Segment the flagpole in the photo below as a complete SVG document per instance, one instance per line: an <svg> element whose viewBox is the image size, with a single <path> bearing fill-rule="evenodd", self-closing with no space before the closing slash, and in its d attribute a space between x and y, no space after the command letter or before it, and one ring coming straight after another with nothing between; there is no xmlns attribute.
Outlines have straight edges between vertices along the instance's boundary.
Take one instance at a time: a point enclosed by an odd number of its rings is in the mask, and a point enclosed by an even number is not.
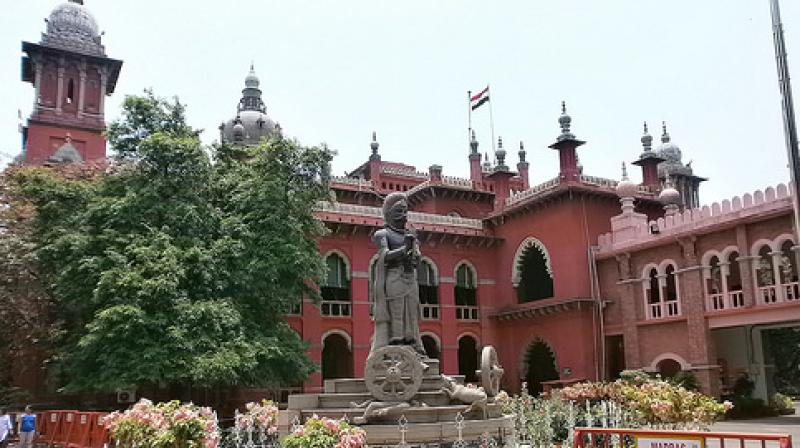
<svg viewBox="0 0 800 448"><path fill-rule="evenodd" d="M468 103L467 101L468 107L468 144L470 143L471 139L471 129L472 131L471 122L471 114L472 110L471 105L471 92L472 91L468 90Z"/></svg>
<svg viewBox="0 0 800 448"><path fill-rule="evenodd" d="M487 84L487 88L489 96L490 120L491 135L493 152L496 152L496 146L495 148L496 143L495 139L493 119L492 102L491 93L489 84Z"/></svg>

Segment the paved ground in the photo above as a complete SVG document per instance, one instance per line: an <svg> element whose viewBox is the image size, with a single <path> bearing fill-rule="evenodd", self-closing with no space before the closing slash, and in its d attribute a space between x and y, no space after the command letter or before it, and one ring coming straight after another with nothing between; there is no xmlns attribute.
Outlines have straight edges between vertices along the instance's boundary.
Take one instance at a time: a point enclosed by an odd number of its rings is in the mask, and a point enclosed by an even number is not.
<svg viewBox="0 0 800 448"><path fill-rule="evenodd" d="M757 433L780 433L792 435L792 440L794 448L800 448L800 403L795 403L796 413L793 415L759 419L728 421L717 423L712 427L712 431L738 432Z"/></svg>

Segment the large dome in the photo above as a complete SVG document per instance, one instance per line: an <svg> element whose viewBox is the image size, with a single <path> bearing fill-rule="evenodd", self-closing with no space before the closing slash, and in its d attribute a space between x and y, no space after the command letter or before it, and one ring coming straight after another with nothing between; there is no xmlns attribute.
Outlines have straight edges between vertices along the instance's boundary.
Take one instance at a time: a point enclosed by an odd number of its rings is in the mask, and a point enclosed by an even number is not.
<svg viewBox="0 0 800 448"><path fill-rule="evenodd" d="M260 82L251 64L250 71L245 79L245 87L242 92L242 97L239 103L237 115L234 119L229 120L220 126L221 140L226 143L253 145L257 144L265 137L280 133L280 126L270 119L266 112L266 106L261 98L262 93L259 88Z"/></svg>
<svg viewBox="0 0 800 448"><path fill-rule="evenodd" d="M83 4L81 0L74 0L61 4L54 9L47 20L47 31L43 35L42 44L86 54L104 56L104 49L101 43L100 31L96 20L90 11Z"/></svg>
<svg viewBox="0 0 800 448"><path fill-rule="evenodd" d="M251 145L258 144L262 138L273 134L276 130L276 125L265 113L258 111L242 110L236 118L228 121L222 126L222 138L224 142ZM243 133L239 134L234 128L240 123L243 128Z"/></svg>

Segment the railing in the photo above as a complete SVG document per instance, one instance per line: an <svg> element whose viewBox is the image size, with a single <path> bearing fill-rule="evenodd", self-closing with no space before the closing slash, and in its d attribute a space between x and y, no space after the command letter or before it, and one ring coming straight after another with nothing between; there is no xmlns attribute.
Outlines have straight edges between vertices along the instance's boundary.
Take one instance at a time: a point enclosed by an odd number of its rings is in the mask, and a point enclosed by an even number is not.
<svg viewBox="0 0 800 448"><path fill-rule="evenodd" d="M662 309L660 301L659 303L655 303L649 304L649 308L650 312L649 315L649 319L657 319L662 317Z"/></svg>
<svg viewBox="0 0 800 448"><path fill-rule="evenodd" d="M413 223L445 225L459 227L463 227L478 230L483 230L483 225L482 220L466 218L415 212L409 212L409 221ZM378 207L374 207L323 201L318 204L318 209L322 211L345 214L371 217L378 218L382 218L382 210Z"/></svg>
<svg viewBox="0 0 800 448"><path fill-rule="evenodd" d="M791 302L800 300L800 285L796 282L787 283L783 284L784 295L784 299Z"/></svg>
<svg viewBox="0 0 800 448"><path fill-rule="evenodd" d="M688 447L718 446L724 448L728 444L742 448L752 447L765 448L792 448L791 436L787 434L767 434L690 431L660 430L644 430L613 428L575 428L573 448L612 447L635 446ZM751 442L750 446L746 442Z"/></svg>
<svg viewBox="0 0 800 448"><path fill-rule="evenodd" d="M532 187L528 189L514 194L507 198L506 199L506 205L512 205L556 187L560 184L560 178L556 177L538 185Z"/></svg>
<svg viewBox="0 0 800 448"><path fill-rule="evenodd" d="M355 178L339 176L330 176L330 184L342 184L353 185L358 187L369 188L372 186L372 181L361 178Z"/></svg>
<svg viewBox="0 0 800 448"><path fill-rule="evenodd" d="M666 313L668 317L671 317L680 315L680 310L679 301L677 300L672 300L674 301L669 301L665 302Z"/></svg>
<svg viewBox="0 0 800 448"><path fill-rule="evenodd" d="M727 309L735 309L744 307L744 296L743 291L731 291L726 294L724 293L709 294L707 307L708 311L719 311Z"/></svg>
<svg viewBox="0 0 800 448"><path fill-rule="evenodd" d="M708 307L707 307L709 311L716 311L723 310L727 308L725 301L725 294L721 293L716 294L710 294L708 297Z"/></svg>
<svg viewBox="0 0 800 448"><path fill-rule="evenodd" d="M438 304L421 304L422 318L424 320L439 320L439 315L440 309Z"/></svg>
<svg viewBox="0 0 800 448"><path fill-rule="evenodd" d="M733 291L729 293L731 307L735 309L744 307L744 295L743 291Z"/></svg>
<svg viewBox="0 0 800 448"><path fill-rule="evenodd" d="M459 320L479 320L478 306L465 306L461 305L456 307L456 318Z"/></svg>
<svg viewBox="0 0 800 448"><path fill-rule="evenodd" d="M778 298L777 293L777 286L773 285L764 286L758 287L758 294L761 304L771 304L776 303Z"/></svg>
<svg viewBox="0 0 800 448"><path fill-rule="evenodd" d="M352 312L352 303L348 301L333 301L323 300L320 306L322 316L333 317L346 317L351 316Z"/></svg>

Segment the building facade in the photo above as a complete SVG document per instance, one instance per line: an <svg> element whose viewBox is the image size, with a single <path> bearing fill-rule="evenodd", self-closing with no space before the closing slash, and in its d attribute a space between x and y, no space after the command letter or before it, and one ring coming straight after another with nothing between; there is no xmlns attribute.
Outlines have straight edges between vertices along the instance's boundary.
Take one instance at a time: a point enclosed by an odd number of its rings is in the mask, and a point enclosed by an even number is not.
<svg viewBox="0 0 800 448"><path fill-rule="evenodd" d="M589 147L572 132L572 120L563 103L554 142L547 147L559 153L559 165L551 180L530 186L527 152L520 142L513 168L501 138L493 161L481 154L475 133L463 153L470 174L467 179L445 175L447 168L433 164L425 172L404 163L385 160L375 133L364 152L364 163L345 176L331 178L333 200L318 205L317 216L331 232L318 241L328 269L319 305L306 300L285 318L310 345L310 355L322 368L298 389L319 392L327 379L362 375L372 332L370 292L376 250L370 236L382 226L381 199L393 191L406 192L411 210L409 224L418 234L424 258L417 273L422 307L421 334L428 355L440 359L444 374L461 374L474 382L480 348L493 344L506 371L503 388L516 393L524 385L533 393L583 380L612 378L625 368L641 368L670 376L681 370L693 372L707 392L717 394L728 388L739 374L755 379L759 396L766 397L772 389L768 331L800 323L800 293L797 281L797 247L791 222L791 192L785 185L700 208L699 186L706 179L696 175L663 125L660 145L656 148L645 124L641 150L631 150L632 163L641 167L642 184L633 184L624 172L621 181L586 175L579 163L577 151ZM35 86L35 107L25 131L24 163L104 161L106 152L103 98L113 92L122 62L106 57L95 20L80 1L73 0L57 7L50 17L40 44L23 43L23 79ZM268 116L258 77L251 66L235 116L219 126L221 142L249 146L281 133L280 125Z"/></svg>

